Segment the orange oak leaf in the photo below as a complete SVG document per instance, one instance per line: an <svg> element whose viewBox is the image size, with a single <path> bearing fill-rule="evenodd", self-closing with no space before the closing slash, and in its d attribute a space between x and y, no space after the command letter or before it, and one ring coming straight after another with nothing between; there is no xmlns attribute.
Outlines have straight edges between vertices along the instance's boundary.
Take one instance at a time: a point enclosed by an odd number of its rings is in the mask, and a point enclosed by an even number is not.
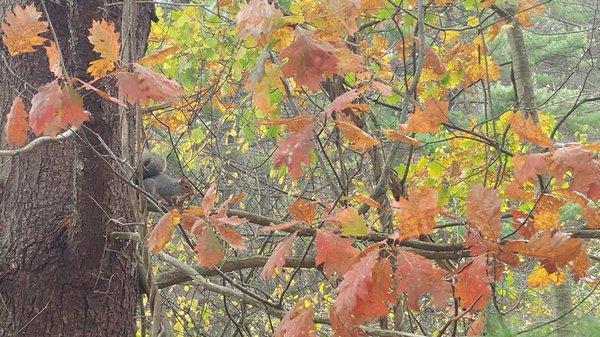
<svg viewBox="0 0 600 337"><path fill-rule="evenodd" d="M22 146L28 143L28 137L27 133L30 128L27 122L27 113L23 101L19 95L13 101L10 112L7 116L5 128L6 141L8 145Z"/></svg>
<svg viewBox="0 0 600 337"><path fill-rule="evenodd" d="M287 237L278 244L265 264L260 274L263 279L270 278L274 275L275 268L281 268L285 265L285 260L289 255L291 251L294 241L297 235L297 232L294 232Z"/></svg>
<svg viewBox="0 0 600 337"><path fill-rule="evenodd" d="M46 51L47 59L48 57L49 67L50 71L57 77L61 77L62 75L62 70L61 65L59 59L59 55L58 50L56 45L53 41L49 41L49 45L45 46L44 47Z"/></svg>
<svg viewBox="0 0 600 337"><path fill-rule="evenodd" d="M424 102L424 107L422 110L419 106L415 107L415 111L409 118L407 123L400 126L406 131L417 132L428 132L433 133L437 132L442 122L447 122L447 114L449 107L448 101L442 101L429 99Z"/></svg>
<svg viewBox="0 0 600 337"><path fill-rule="evenodd" d="M89 120L90 116L83 108L81 96L73 89L67 86L63 87L59 85L58 80L55 80L37 89L39 92L31 99L32 106L29 115L29 123L31 128L36 135L45 135L54 136L58 134L60 130L65 128L69 125L76 127L80 127L83 122Z"/></svg>
<svg viewBox="0 0 600 337"><path fill-rule="evenodd" d="M236 27L239 33L240 37L245 38L251 36L262 42L267 37L279 26L282 20L283 16L282 12L273 4L267 1L261 0L251 0L242 6L236 16Z"/></svg>
<svg viewBox="0 0 600 337"><path fill-rule="evenodd" d="M534 220L533 225L538 229L558 229L560 226L560 208L565 204L565 200L556 196L549 194L545 194L540 197L540 199L535 207Z"/></svg>
<svg viewBox="0 0 600 337"><path fill-rule="evenodd" d="M199 261L201 266L211 268L215 266L223 259L225 251L224 247L210 226L206 225L200 225L198 229L193 230L197 235L197 240L194 251Z"/></svg>
<svg viewBox="0 0 600 337"><path fill-rule="evenodd" d="M191 232L191 230L194 224L201 218L205 216L205 215L204 211L202 207L192 207L185 209L181 214L181 219L182 225L186 231Z"/></svg>
<svg viewBox="0 0 600 337"><path fill-rule="evenodd" d="M323 264L323 272L327 275L332 275L335 273L339 276L345 273L358 255L360 251L352 246L353 240L346 238L342 238L335 234L319 229L316 232L315 244L316 252L315 261L317 265Z"/></svg>
<svg viewBox="0 0 600 337"><path fill-rule="evenodd" d="M445 66L434 49L430 46L424 46L425 53L424 66L433 70L436 75L440 75L444 74L446 70Z"/></svg>
<svg viewBox="0 0 600 337"><path fill-rule="evenodd" d="M306 85L308 89L314 91L318 89L322 80L328 75L334 73L339 59L334 55L336 48L330 43L316 40L311 32L298 28L296 30L296 38L290 46L280 52L280 59L288 58L287 63L283 65L282 71L285 77L293 77L297 85Z"/></svg>
<svg viewBox="0 0 600 337"><path fill-rule="evenodd" d="M286 127L288 131L292 132L296 132L300 130L305 128L307 125L312 124L312 117L305 115L299 115L299 116L270 120L260 123L266 125L282 125Z"/></svg>
<svg viewBox="0 0 600 337"><path fill-rule="evenodd" d="M387 303L393 303L396 299L392 291L391 287L393 283L391 266L387 259L378 259L379 253L379 249L372 249L356 262L351 267L343 276L343 280L337 288L338 294L330 314L341 324L335 324L334 329L339 333L340 331L351 330L361 331L358 326L362 323L380 316L386 315L388 311ZM341 327L346 324L348 327Z"/></svg>
<svg viewBox="0 0 600 337"><path fill-rule="evenodd" d="M351 103L359 98L359 96L356 89L353 89L339 96L333 100L323 112L323 118L330 118L334 112L340 112L349 107Z"/></svg>
<svg viewBox="0 0 600 337"><path fill-rule="evenodd" d="M314 321L314 310L312 305L308 300L301 299L288 311L279 324L273 335L275 337L316 337L316 327Z"/></svg>
<svg viewBox="0 0 600 337"><path fill-rule="evenodd" d="M120 51L119 34L112 23L108 22L104 20L98 21L94 20L90 29L88 39L94 47L93 50L100 54L100 59L92 61L87 72L95 78L99 78L104 76L113 70L115 61L118 60Z"/></svg>
<svg viewBox="0 0 600 337"><path fill-rule="evenodd" d="M498 239L500 234L500 227L501 213L500 209L501 203L497 190L486 188L480 185L474 185L470 190L466 204L467 218L471 226L477 229L482 233L484 238L494 241Z"/></svg>
<svg viewBox="0 0 600 337"><path fill-rule="evenodd" d="M408 144L414 146L420 146L422 143L418 140L409 136L405 135L402 133L398 131L394 130L382 130L382 133L391 139L397 141Z"/></svg>
<svg viewBox="0 0 600 337"><path fill-rule="evenodd" d="M361 0L330 0L325 2L325 3L331 14L330 18L338 24L345 28L345 32L349 35L354 35L358 30L357 19L359 15L359 8L361 4Z"/></svg>
<svg viewBox="0 0 600 337"><path fill-rule="evenodd" d="M158 221L148 236L147 242L149 250L155 253L160 252L170 240L172 235L173 229L178 222L179 222L181 218L181 214L176 210L171 210L163 215Z"/></svg>
<svg viewBox="0 0 600 337"><path fill-rule="evenodd" d="M542 147L554 147L553 143L542 131L539 125L534 122L531 118L524 118L522 114L518 113L514 113L510 120L510 125L513 130L521 140L525 140Z"/></svg>
<svg viewBox="0 0 600 337"><path fill-rule="evenodd" d="M448 299L452 292L451 284L443 279L447 272L440 268L434 266L432 262L421 256L407 251L399 251L397 255L397 262L396 277L398 281L397 286L397 291L406 293L408 306L413 309L419 311L419 306L418 302L422 294L428 293L431 294L432 302L435 307L439 310L445 309Z"/></svg>
<svg viewBox="0 0 600 337"><path fill-rule="evenodd" d="M34 47L44 44L47 39L38 35L48 31L48 24L44 21L38 21L41 17L42 13L38 11L34 5L30 4L23 7L15 6L12 12L5 10L4 17L4 22L0 23L0 28L3 32L2 39L12 57L13 56L23 53L35 51Z"/></svg>
<svg viewBox="0 0 600 337"><path fill-rule="evenodd" d="M583 240L576 238L571 238L568 234L551 230L547 230L534 236L529 241L510 241L504 245L521 254L539 259L541 264L550 274L555 272L559 268L571 264L572 269L574 263L578 274L585 273L589 267L589 260L580 260L583 253L587 258L587 246Z"/></svg>
<svg viewBox="0 0 600 337"><path fill-rule="evenodd" d="M301 175L302 171L301 164L310 165L311 161L309 153L313 146L312 137L313 127L312 123L302 129L293 133L286 139L278 143L277 148L274 154L274 160L273 167L277 168L285 164L291 177L295 180Z"/></svg>
<svg viewBox="0 0 600 337"><path fill-rule="evenodd" d="M224 240L236 250L241 251L246 250L245 239L241 234L234 230L230 228L223 226L216 226L216 228L219 233Z"/></svg>
<svg viewBox="0 0 600 337"><path fill-rule="evenodd" d="M133 63L133 72L118 72L116 76L119 89L119 98L122 99L126 96L129 103L134 104L138 102L144 104L150 100L161 101L172 103L176 103L184 94L183 89L179 84L141 65Z"/></svg>
<svg viewBox="0 0 600 337"><path fill-rule="evenodd" d="M400 240L404 240L418 236L422 234L429 234L435 225L435 221L440 211L440 207L437 204L437 191L426 187L422 187L417 191L410 194L409 199L402 198L398 201L393 201L392 206L395 211L395 217L399 231L399 236Z"/></svg>
<svg viewBox="0 0 600 337"><path fill-rule="evenodd" d="M551 153L535 153L524 156L516 155L513 158L513 164L515 168L515 180L517 184L521 185L525 182L533 178L538 174L542 173L547 170L548 165L551 158Z"/></svg>
<svg viewBox="0 0 600 337"><path fill-rule="evenodd" d="M350 146L358 151L363 152L376 146L380 145L380 141L375 138L359 128L350 121L340 120L335 120L334 122L344 137L350 141Z"/></svg>
<svg viewBox="0 0 600 337"><path fill-rule="evenodd" d="M179 47L176 45L166 47L156 51L152 54L139 59L139 60L135 62L144 66L149 67L159 64L163 62L170 56L179 51Z"/></svg>
<svg viewBox="0 0 600 337"><path fill-rule="evenodd" d="M455 289L455 297L459 298L459 303L462 308L472 308L472 310L482 310L491 297L491 289L489 284L492 282L492 277L488 273L487 259L486 255L481 255L462 265L456 279L457 279Z"/></svg>
<svg viewBox="0 0 600 337"><path fill-rule="evenodd" d="M293 202L290 207L289 211L292 216L297 220L302 221L309 223L315 220L316 216L316 203L305 199L300 198Z"/></svg>
<svg viewBox="0 0 600 337"><path fill-rule="evenodd" d="M565 175L567 175L570 182L569 187L569 191L576 191L587 195L591 200L598 200L597 193L593 193L600 185L600 161L596 159L594 153L585 149L580 144L572 144L556 149L552 154L548 170L556 179L559 185L565 181Z"/></svg>

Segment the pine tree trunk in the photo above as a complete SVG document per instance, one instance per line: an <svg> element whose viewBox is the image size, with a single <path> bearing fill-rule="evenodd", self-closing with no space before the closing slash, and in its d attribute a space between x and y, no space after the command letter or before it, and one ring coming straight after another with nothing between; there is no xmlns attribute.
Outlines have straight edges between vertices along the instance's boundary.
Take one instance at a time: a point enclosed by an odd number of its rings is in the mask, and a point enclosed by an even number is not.
<svg viewBox="0 0 600 337"><path fill-rule="evenodd" d="M0 336L133 336L137 288L133 244L109 239L112 231L135 230L134 226L121 225L134 222L127 186L95 151L107 153L99 144L98 135L118 156L122 145L118 111L115 107L102 101L94 94L85 94L84 107L92 114L94 121L86 124L93 132L83 129L75 136L59 142L44 143L21 155L0 158ZM119 27L121 20L121 5L106 6L107 0L66 1L45 1L49 17L57 36L69 74L89 81L86 70L90 61L99 58L86 38L93 20L107 19ZM45 54L41 51L12 57L0 46L0 79L1 147L5 149L3 126L12 101L19 93L27 103L40 86L52 80ZM136 26L138 52L144 52L149 29L150 5L137 7ZM4 11L24 2L0 0L0 21ZM44 9L40 1L34 2L40 12ZM124 147L133 146L128 140ZM133 113L126 117L132 120Z"/></svg>

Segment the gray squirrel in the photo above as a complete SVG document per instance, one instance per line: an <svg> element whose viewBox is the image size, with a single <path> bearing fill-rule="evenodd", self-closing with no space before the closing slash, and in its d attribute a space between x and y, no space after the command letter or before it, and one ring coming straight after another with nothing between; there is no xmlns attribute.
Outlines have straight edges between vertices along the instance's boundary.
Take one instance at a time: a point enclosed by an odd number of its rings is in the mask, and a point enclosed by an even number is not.
<svg viewBox="0 0 600 337"><path fill-rule="evenodd" d="M186 178L176 179L164 173L166 166L166 159L157 155L150 153L144 153L141 160L143 171L143 183L144 189L158 200L172 206L177 205L185 198L191 196L194 192L194 187ZM150 203L148 209L152 211L158 211Z"/></svg>

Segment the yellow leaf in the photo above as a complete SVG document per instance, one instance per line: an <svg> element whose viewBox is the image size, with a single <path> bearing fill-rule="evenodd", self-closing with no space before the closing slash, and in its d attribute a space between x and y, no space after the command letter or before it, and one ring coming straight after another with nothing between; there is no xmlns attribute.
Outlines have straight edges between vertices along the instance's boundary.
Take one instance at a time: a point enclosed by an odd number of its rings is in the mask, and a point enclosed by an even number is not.
<svg viewBox="0 0 600 337"><path fill-rule="evenodd" d="M116 30L114 25L104 20L99 21L93 21L92 26L89 30L90 34L88 38L91 44L94 46L93 50L100 54L101 59L99 60L93 61L87 71L96 78L104 76L114 69L114 63L119 57L120 47L119 38L119 34Z"/></svg>
<svg viewBox="0 0 600 337"><path fill-rule="evenodd" d="M565 278L565 273L561 269L557 269L553 274L549 274L545 268L541 266L537 266L527 278L527 285L532 288L542 286L548 285L554 283L558 285L564 282Z"/></svg>
<svg viewBox="0 0 600 337"><path fill-rule="evenodd" d="M36 51L33 47L42 45L47 39L38 35L47 32L48 23L44 21L39 21L42 13L37 11L35 6L32 4L24 7L16 6L12 12L6 11L4 15L5 22L0 24L0 28L3 32L2 38L10 54L14 56L23 53Z"/></svg>

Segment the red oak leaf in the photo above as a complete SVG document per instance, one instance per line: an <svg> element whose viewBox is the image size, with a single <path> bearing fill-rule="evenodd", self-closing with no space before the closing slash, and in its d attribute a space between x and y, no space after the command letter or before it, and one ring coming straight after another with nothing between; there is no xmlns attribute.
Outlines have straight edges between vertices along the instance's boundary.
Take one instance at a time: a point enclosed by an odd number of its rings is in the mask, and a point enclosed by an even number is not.
<svg viewBox="0 0 600 337"><path fill-rule="evenodd" d="M277 168L285 164L288 168L290 176L295 180L301 175L302 171L301 164L310 165L311 161L309 153L313 146L312 137L313 126L311 124L294 133L278 144L277 149L274 154L274 168Z"/></svg>
<svg viewBox="0 0 600 337"><path fill-rule="evenodd" d="M144 104L151 100L168 102L173 103L177 102L184 93L182 87L177 83L143 66L133 63L133 72L118 72L116 76L119 89L119 98L122 99L126 96L129 103L134 104L138 102Z"/></svg>
<svg viewBox="0 0 600 337"><path fill-rule="evenodd" d="M500 230L500 226L501 214L500 209L501 201L496 190L487 188L480 185L476 185L471 187L466 204L467 218L471 226L479 230L486 239L494 241L499 238Z"/></svg>
<svg viewBox="0 0 600 337"><path fill-rule="evenodd" d="M336 333L344 335L344 331L350 331L361 332L359 325L374 318L386 315L388 311L387 302L391 303L395 301L395 296L391 289L393 283L391 266L387 259L378 259L379 253L379 249L372 249L365 254L362 258L352 265L351 269L344 274L344 278L338 287L338 296L332 308L331 316L335 318L340 324L335 324Z"/></svg>
<svg viewBox="0 0 600 337"><path fill-rule="evenodd" d="M331 275L335 273L338 275L343 275L348 269L354 260L358 255L360 251L352 246L353 240L341 237L332 233L318 229L316 232L315 246L316 250L316 254L315 261L317 265L323 264L323 272L327 275Z"/></svg>
<svg viewBox="0 0 600 337"><path fill-rule="evenodd" d="M223 259L225 250L223 246L212 229L208 225L204 225L199 228L192 231L199 234L197 234L197 241L194 250L198 259L199 259L200 265L209 268L214 267Z"/></svg>
<svg viewBox="0 0 600 337"><path fill-rule="evenodd" d="M353 101L358 99L359 97L356 89L353 89L339 96L333 100L323 112L323 118L330 118L333 112L340 112L347 108Z"/></svg>
<svg viewBox="0 0 600 337"><path fill-rule="evenodd" d="M261 277L265 279L273 276L276 267L281 268L285 265L285 260L289 255L291 251L294 241L297 235L297 232L294 232L287 237L278 244L269 258L266 263L261 272Z"/></svg>
<svg viewBox="0 0 600 337"><path fill-rule="evenodd" d="M312 33L297 27L296 32L296 38L292 44L280 52L280 59L288 58L287 63L283 65L282 72L287 77L293 77L295 81L298 85L306 85L308 89L314 91L318 89L321 81L323 81L327 75L333 74L336 70L338 59L334 54L337 50L333 45L327 42L315 40Z"/></svg>
<svg viewBox="0 0 600 337"><path fill-rule="evenodd" d="M421 256L416 254L404 251L399 251L397 257L397 263L396 276L398 281L397 286L397 291L407 293L407 303L409 307L415 310L419 310L419 306L418 301L423 294L427 293L431 294L433 304L437 309L442 310L447 306L447 302L452 290L450 283L443 280L447 272L442 269L434 266L432 262Z"/></svg>
<svg viewBox="0 0 600 337"><path fill-rule="evenodd" d="M31 128L36 135L46 135L55 136L63 129L70 125L74 127L79 127L85 121L89 120L90 115L83 110L82 99L80 95L73 89L67 86L63 87L59 85L58 80L55 80L37 89L40 91L32 98L32 106L29 115L30 118L29 123Z"/></svg>
<svg viewBox="0 0 600 337"><path fill-rule="evenodd" d="M301 299L288 311L279 324L273 335L275 337L316 337L316 329L314 321L314 310L312 305L308 301Z"/></svg>
<svg viewBox="0 0 600 337"><path fill-rule="evenodd" d="M455 289L455 297L459 298L459 302L462 308L472 308L472 310L482 310L491 297L491 289L489 283L492 283L492 277L488 273L487 259L486 255L481 255L462 265L458 274Z"/></svg>
<svg viewBox="0 0 600 337"><path fill-rule="evenodd" d="M10 112L7 117L5 128L6 141L8 145L23 146L28 142L28 137L27 132L29 129L29 125L27 122L27 113L23 102L20 96L17 96L13 101Z"/></svg>

